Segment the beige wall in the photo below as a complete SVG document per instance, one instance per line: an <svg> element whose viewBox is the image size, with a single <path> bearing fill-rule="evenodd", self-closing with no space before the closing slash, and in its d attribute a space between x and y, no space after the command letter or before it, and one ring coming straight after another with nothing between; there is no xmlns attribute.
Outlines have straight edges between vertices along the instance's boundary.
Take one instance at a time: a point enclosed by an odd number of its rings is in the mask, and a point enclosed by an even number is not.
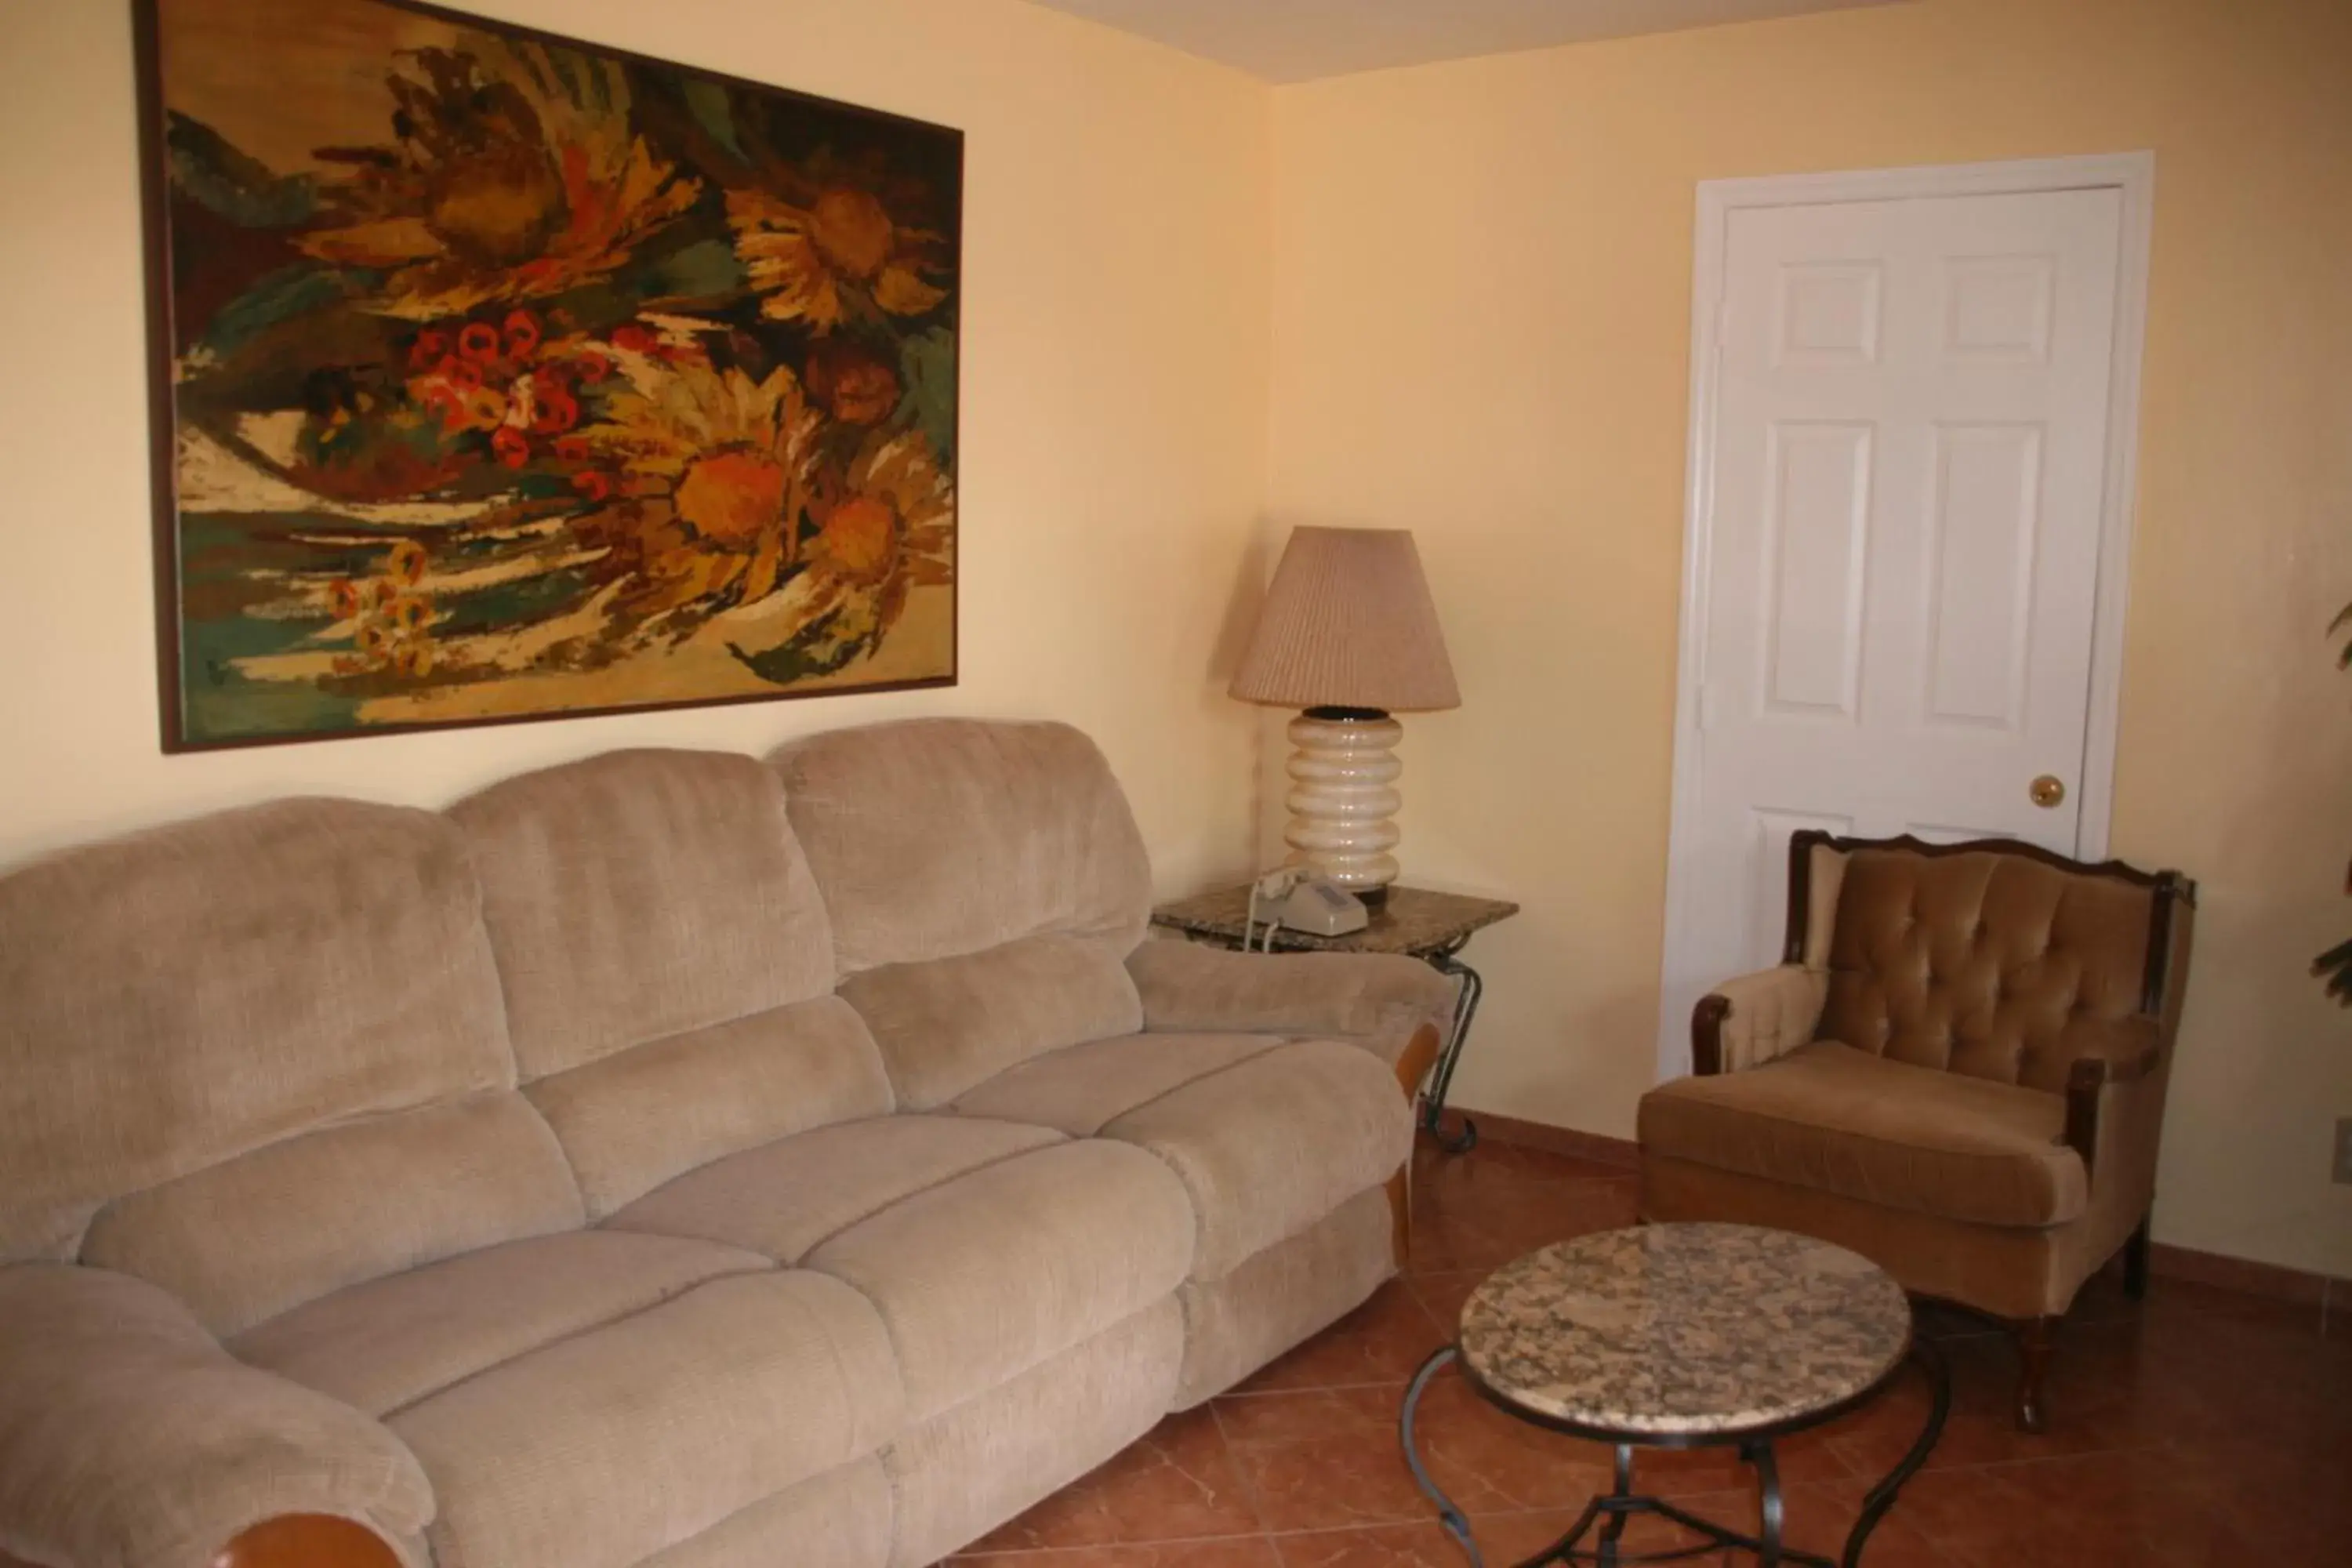
<svg viewBox="0 0 2352 1568"><path fill-rule="evenodd" d="M1272 511L1277 521L1410 525L1419 532L1466 699L1462 710L1407 721L1408 875L1522 900L1528 913L1478 942L1491 990L1458 1093L1467 1105L1622 1136L1653 1074L1676 655L1694 184L1713 177L2153 148L2158 166L2141 464L2113 849L2134 861L2183 866L2203 882L2200 943L2167 1134L2157 1235L2181 1245L2352 1275L2352 1189L2326 1184L2332 1120L2352 1110L2352 1030L2303 974L2308 956L2352 928L2341 879L2352 842L2352 680L2333 675L2321 628L2352 590L2352 11L2334 0L1924 0L1918 4L1381 73L1276 93Z"/></svg>
<svg viewBox="0 0 2352 1568"><path fill-rule="evenodd" d="M1170 891L1246 868L1254 727L1208 674L1229 626L1265 474L1266 89L1235 73L1013 0L474 0L475 10L960 126L968 132L962 393L962 683L958 689L163 757L157 744L145 445L145 340L127 0L10 5L0 79L0 864L50 845L260 796L316 790L432 805L519 769L622 745L653 743L760 750L803 731L931 712L1058 716L1095 733L1129 786Z"/></svg>
<svg viewBox="0 0 2352 1568"><path fill-rule="evenodd" d="M1460 1094L1472 1106L1622 1136L1653 1068L1679 565L1692 184L1704 177L2153 147L2159 161L2142 479L2114 847L2200 876L2206 917L2168 1142L2159 1234L2180 1244L2352 1274L2352 1190L2326 1185L2328 1121L2352 1109L2352 1034L2301 975L2305 957L2352 926L2338 879L2352 841L2352 684L2331 675L2318 629L2352 588L2351 7L2323 0L1950 0L1392 72L1271 92L1234 74L1010 0L478 0L493 14L959 125L968 130L962 686L953 689L167 757L157 752L127 5L14 5L0 84L0 461L9 478L0 542L0 864L56 844L264 795L320 790L432 805L519 769L627 743L763 747L809 729L938 711L1062 716L1101 738L1134 797L1168 892L1241 870L1276 793L1245 783L1279 732L1222 698L1220 679L1282 526L1301 521L1408 524L1419 531L1468 699L1463 710L1409 721L1407 863L1420 879L1519 897L1528 913L1478 943L1493 989Z"/></svg>

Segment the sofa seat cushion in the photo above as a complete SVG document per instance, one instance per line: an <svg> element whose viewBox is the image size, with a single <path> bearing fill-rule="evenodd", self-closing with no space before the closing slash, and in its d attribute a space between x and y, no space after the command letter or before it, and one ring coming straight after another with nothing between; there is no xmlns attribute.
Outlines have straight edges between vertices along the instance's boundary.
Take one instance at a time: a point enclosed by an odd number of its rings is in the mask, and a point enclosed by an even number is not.
<svg viewBox="0 0 2352 1568"><path fill-rule="evenodd" d="M992 1078L957 1100L953 1108L958 1113L1039 1123L1077 1137L1093 1136L1113 1120L1156 1098L1286 1044L1282 1036L1225 1033L1127 1034L1072 1046L1024 1063Z"/></svg>
<svg viewBox="0 0 2352 1568"><path fill-rule="evenodd" d="M573 1175L551 1131L523 1097L509 1089L352 1121L283 1141L123 1198L100 1212L84 1240L81 1261L148 1279L186 1303L215 1335L230 1335L350 1286L503 1242L579 1228L584 1215Z"/></svg>
<svg viewBox="0 0 2352 1568"><path fill-rule="evenodd" d="M892 1488L880 1457L872 1455L810 1479L733 1514L720 1523L645 1561L638 1568L887 1568L894 1532Z"/></svg>
<svg viewBox="0 0 2352 1568"><path fill-rule="evenodd" d="M1639 1137L1643 1152L1964 1223L2042 1228L2064 1224L2084 1214L2088 1183L2081 1159L2063 1142L2065 1102L2056 1094L1885 1059L1833 1041L1819 1041L1752 1070L1684 1079L1651 1090L1640 1103Z"/></svg>
<svg viewBox="0 0 2352 1568"><path fill-rule="evenodd" d="M1091 1043L1016 1068L959 1101L999 1117L1076 1126L1103 1110L1097 1136L1148 1150L1181 1179L1200 1227L1191 1279L1215 1280L1257 1252L1309 1228L1353 1195L1391 1177L1410 1154L1412 1117L1391 1068L1368 1050L1332 1040L1307 1039L1248 1049L1234 1036L1143 1035Z"/></svg>
<svg viewBox="0 0 2352 1568"><path fill-rule="evenodd" d="M886 1064L899 1109L926 1111L950 1102L982 1081L1022 1062L1083 1041L1135 1031L1142 1026L1140 1005L1119 947L1103 940L1049 933L1021 938L983 951L944 958L880 966L847 977L839 992L865 1021Z"/></svg>
<svg viewBox="0 0 2352 1568"><path fill-rule="evenodd" d="M843 999L830 994L646 1044L535 1081L524 1092L551 1125L572 1165L590 1219L601 1218L682 1173L816 1126L888 1113L892 1093L878 1054L861 1019Z"/></svg>
<svg viewBox="0 0 2352 1568"><path fill-rule="evenodd" d="M291 798L65 851L0 877L0 1261L74 1258L84 1229L105 1206L308 1135L513 1087L500 987L465 844L448 822L425 812L340 801ZM371 1256L383 1208L337 1217L350 1280L417 1262L412 1245L443 1256L483 1242L480 1209L500 1207L499 1194L411 1220ZM274 1264L315 1241L315 1210L247 1217L236 1242L265 1247ZM255 1321L299 1301L258 1289L236 1306ZM435 1235L433 1222L459 1215L455 1236ZM216 1333L231 1330L199 1309Z"/></svg>
<svg viewBox="0 0 2352 1568"><path fill-rule="evenodd" d="M1143 1151L1116 1142L1063 1142L1003 1160L920 1191L830 1238L807 1255L803 1266L846 1282L872 1302L887 1326L907 1393L908 1422L920 1421L1007 1382L1055 1354L1170 1297L1185 1279L1193 1247L1193 1219L1182 1187L1163 1164Z"/></svg>
<svg viewBox="0 0 2352 1568"><path fill-rule="evenodd" d="M1056 1131L1041 1126L942 1116L898 1115L846 1122L783 1139L714 1163L668 1183L608 1218L605 1228L695 1238L748 1249L783 1264L798 1263L814 1247L836 1234L923 1190L999 1161L1063 1141Z"/></svg>
<svg viewBox="0 0 2352 1568"><path fill-rule="evenodd" d="M245 1363L268 1370L380 1417L533 1349L645 1310L720 1275L769 1271L774 1264L757 1253L677 1237L575 1231L495 1246L347 1289L296 1308L236 1337L226 1347Z"/></svg>
<svg viewBox="0 0 2352 1568"><path fill-rule="evenodd" d="M439 1504L427 1538L439 1568L627 1568L799 1483L875 1451L903 1426L904 1407L888 1335L872 1306L838 1279L803 1271L769 1271L711 1279L668 1301L505 1361L390 1416L388 1424L422 1462Z"/></svg>

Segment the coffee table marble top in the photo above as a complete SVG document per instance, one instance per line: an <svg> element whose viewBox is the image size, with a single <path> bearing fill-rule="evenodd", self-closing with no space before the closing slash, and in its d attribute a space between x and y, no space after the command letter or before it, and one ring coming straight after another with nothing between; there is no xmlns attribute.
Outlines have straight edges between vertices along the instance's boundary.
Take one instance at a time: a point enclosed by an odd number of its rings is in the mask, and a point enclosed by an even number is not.
<svg viewBox="0 0 2352 1568"><path fill-rule="evenodd" d="M1465 1368L1498 1402L1537 1416L1632 1441L1734 1436L1831 1410L1876 1387L1901 1362L1910 1342L1911 1315L1904 1292L1887 1274L1852 1251L1790 1233L1736 1225L1683 1222L1594 1234L1538 1250L1505 1266L1481 1284L1464 1308L1458 1340Z"/></svg>

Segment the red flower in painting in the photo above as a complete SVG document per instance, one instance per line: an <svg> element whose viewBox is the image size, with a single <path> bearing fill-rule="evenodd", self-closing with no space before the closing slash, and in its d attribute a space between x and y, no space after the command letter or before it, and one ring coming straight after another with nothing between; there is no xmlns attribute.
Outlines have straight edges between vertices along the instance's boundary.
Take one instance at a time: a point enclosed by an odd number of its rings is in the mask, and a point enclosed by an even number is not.
<svg viewBox="0 0 2352 1568"><path fill-rule="evenodd" d="M873 351L844 337L822 339L812 348L806 369L806 383L810 391L838 418L849 424L874 425L888 417L898 405L901 395L898 374Z"/></svg>
<svg viewBox="0 0 2352 1568"><path fill-rule="evenodd" d="M602 384L610 376L612 369L611 361L600 352L592 349L582 353L572 363L576 374L583 384L592 385Z"/></svg>
<svg viewBox="0 0 2352 1568"><path fill-rule="evenodd" d="M611 478L603 472L592 469L576 472L572 477L572 487L592 501L602 501L612 496L614 486Z"/></svg>
<svg viewBox="0 0 2352 1568"><path fill-rule="evenodd" d="M656 349L658 341L655 333L644 327L634 322L625 324L613 331L611 340L614 347L627 353L650 353Z"/></svg>
<svg viewBox="0 0 2352 1568"><path fill-rule="evenodd" d="M581 411L578 403L570 392L558 384L551 385L538 395L532 427L540 434L555 434L569 431L578 424Z"/></svg>
<svg viewBox="0 0 2352 1568"><path fill-rule="evenodd" d="M436 374L464 391L469 392L480 389L484 384L484 374L479 365L450 356L444 360L436 368Z"/></svg>
<svg viewBox="0 0 2352 1568"><path fill-rule="evenodd" d="M530 456L529 442L520 431L511 426L500 426L492 437L492 447L499 461L510 468L520 468L530 461Z"/></svg>
<svg viewBox="0 0 2352 1568"><path fill-rule="evenodd" d="M504 323L506 351L512 358L528 358L539 346L542 339L541 328L530 310L518 309L508 314Z"/></svg>
<svg viewBox="0 0 2352 1568"><path fill-rule="evenodd" d="M462 425L464 417L464 401L458 390L438 380L425 384L415 395L425 408L439 413L444 430L455 429Z"/></svg>
<svg viewBox="0 0 2352 1568"><path fill-rule="evenodd" d="M458 340L460 352L467 359L481 363L494 363L499 356L501 345L498 330L486 322L471 322L462 329Z"/></svg>
<svg viewBox="0 0 2352 1568"><path fill-rule="evenodd" d="M425 329L413 341L409 354L409 363L412 370L420 371L429 368L449 354L450 344L447 333L438 329Z"/></svg>

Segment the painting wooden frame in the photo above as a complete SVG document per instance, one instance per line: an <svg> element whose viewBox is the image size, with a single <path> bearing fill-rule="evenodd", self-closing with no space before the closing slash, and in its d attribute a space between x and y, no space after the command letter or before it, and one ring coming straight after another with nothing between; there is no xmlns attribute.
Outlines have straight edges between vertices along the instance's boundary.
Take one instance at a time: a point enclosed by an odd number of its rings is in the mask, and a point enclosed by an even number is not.
<svg viewBox="0 0 2352 1568"><path fill-rule="evenodd" d="M957 130L409 0L134 0L149 268L155 578L163 747L177 752L955 683L958 643L958 469L962 133Z"/></svg>

